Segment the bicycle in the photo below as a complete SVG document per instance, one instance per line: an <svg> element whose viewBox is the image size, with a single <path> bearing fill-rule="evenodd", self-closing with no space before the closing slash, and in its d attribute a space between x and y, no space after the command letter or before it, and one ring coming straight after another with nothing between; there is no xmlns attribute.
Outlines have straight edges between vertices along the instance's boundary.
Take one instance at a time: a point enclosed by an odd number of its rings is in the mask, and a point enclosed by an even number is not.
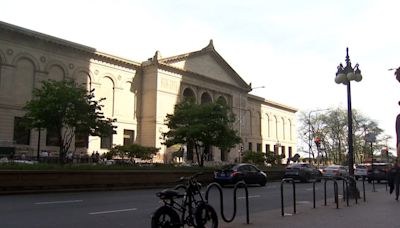
<svg viewBox="0 0 400 228"><path fill-rule="evenodd" d="M152 216L151 221L151 228L174 228L183 227L186 225L201 228L205 227L216 228L218 227L218 217L214 208L205 201L200 191L202 185L197 181L197 177L203 173L197 173L189 177L181 177L180 181L186 181L186 183L178 185L173 189L166 189L155 194L163 201L164 205L157 209ZM182 199L182 202L177 202L177 199ZM178 190L183 188L184 192Z"/></svg>

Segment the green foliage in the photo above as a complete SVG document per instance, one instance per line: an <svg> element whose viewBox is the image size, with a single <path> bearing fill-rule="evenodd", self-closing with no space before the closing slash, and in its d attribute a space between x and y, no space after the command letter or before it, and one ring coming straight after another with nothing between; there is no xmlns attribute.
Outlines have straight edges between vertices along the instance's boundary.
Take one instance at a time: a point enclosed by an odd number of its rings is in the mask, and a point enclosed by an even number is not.
<svg viewBox="0 0 400 228"><path fill-rule="evenodd" d="M348 159L346 159L348 148L348 117L347 109L340 109L338 108L311 115L312 111L308 113L300 112L299 124L303 126L299 128L299 134L306 145L307 151L311 148L310 159L317 159L318 156L322 157L326 160L332 161L336 164L342 164ZM374 145L374 150L379 150L384 146L385 140L384 141L385 136L380 136L384 131L379 127L377 122L365 116L356 110L352 110L353 121L353 149L355 158L355 162L363 162L363 159L369 156L368 153L370 150L365 138L366 133L372 132L377 135L377 141ZM319 137L321 140L321 146L322 150L318 150L314 141L315 137Z"/></svg>
<svg viewBox="0 0 400 228"><path fill-rule="evenodd" d="M248 163L252 163L258 165L264 164L264 163L266 159L265 154L261 152L249 151L245 151L243 157L243 161Z"/></svg>
<svg viewBox="0 0 400 228"><path fill-rule="evenodd" d="M53 130L58 138L59 150L59 161L63 162L68 151L71 146L72 141L76 134L98 136L108 136L115 133L113 123L116 119L105 118L101 111L102 105L99 103L106 98L103 98L98 101L94 100L94 89L89 93L84 87L70 80L57 81L51 80L42 82L41 88L34 89L33 94L33 99L26 104L24 108L26 112L25 117L27 125L32 128Z"/></svg>
<svg viewBox="0 0 400 228"><path fill-rule="evenodd" d="M193 99L188 99L175 106L174 114L167 114L165 123L170 131L163 133L165 140L164 145L171 146L177 144L182 144L193 145L200 165L203 166L204 156L206 150L201 150L210 146L215 146L219 148L223 151L227 151L242 141L235 130L233 130L232 125L235 121L235 117L228 106L224 102L218 101L215 103L209 103L200 105L195 103Z"/></svg>
<svg viewBox="0 0 400 228"><path fill-rule="evenodd" d="M265 154L265 162L269 164L274 165L280 164L282 157L283 159L282 155L276 154L272 151L270 151Z"/></svg>
<svg viewBox="0 0 400 228"><path fill-rule="evenodd" d="M128 158L138 158L143 160L147 160L152 159L155 154L159 151L159 148L149 147L142 146L137 144L133 144L129 145L123 145L125 146L119 145L115 146L108 152L106 156L108 156L110 159L115 156L118 157L123 158L127 157Z"/></svg>

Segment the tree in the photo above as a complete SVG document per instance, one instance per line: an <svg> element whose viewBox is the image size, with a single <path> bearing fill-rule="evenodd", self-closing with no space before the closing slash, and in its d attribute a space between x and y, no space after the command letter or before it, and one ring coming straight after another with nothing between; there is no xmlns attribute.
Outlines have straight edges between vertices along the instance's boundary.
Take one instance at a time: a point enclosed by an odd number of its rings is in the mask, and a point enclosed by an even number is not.
<svg viewBox="0 0 400 228"><path fill-rule="evenodd" d="M106 98L102 98L98 101L94 100L94 90L88 91L82 86L71 80L56 81L52 80L42 81L42 87L33 89L33 99L28 102L23 109L26 111L25 117L26 123L29 127L34 128L41 129L45 128L56 135L59 147L59 162L64 164L66 155L70 148L72 141L76 134L82 135L103 136L109 136L115 133L113 123L116 119L105 118L101 110L103 106L99 103Z"/></svg>
<svg viewBox="0 0 400 228"><path fill-rule="evenodd" d="M116 156L122 158L122 159L126 157L131 159L136 158L142 159L143 160L147 160L152 159L155 154L161 149L159 148L158 148L142 146L138 144L133 144L129 145L118 145L113 147L110 152L111 156L112 157Z"/></svg>
<svg viewBox="0 0 400 228"><path fill-rule="evenodd" d="M245 162L256 164L259 165L263 165L266 159L266 157L264 153L260 152L251 151L247 151L244 153L243 160Z"/></svg>
<svg viewBox="0 0 400 228"><path fill-rule="evenodd" d="M348 159L346 159L348 148L347 110L336 108L338 109L332 109L326 112L318 114L310 119L306 113L300 113L299 123L304 126L299 128L299 134L302 138L303 142L315 150L317 147L314 140L319 137L320 149L320 155L324 157L324 161L330 160L337 164L345 164ZM366 132L373 132L379 136L383 131L376 122L363 115L356 110L353 110L353 146L355 161L362 162L365 158L369 157L368 149L366 143L365 138ZM375 149L383 147L383 139L379 139L374 146ZM309 143L309 136L310 132L312 140L311 145ZM314 157L314 150L312 150L312 157ZM310 123L311 132L308 131Z"/></svg>
<svg viewBox="0 0 400 228"><path fill-rule="evenodd" d="M195 103L194 99L187 99L176 105L174 110L174 114L167 114L165 123L170 131L163 133L165 140L164 145L171 146L177 144L186 144L190 147L194 148L196 157L201 167L204 163L204 158L207 154L211 146L217 147L222 151L227 151L232 148L237 144L241 142L241 140L237 133L232 127L235 120L235 116L227 105L219 100L215 103L209 103L200 105Z"/></svg>

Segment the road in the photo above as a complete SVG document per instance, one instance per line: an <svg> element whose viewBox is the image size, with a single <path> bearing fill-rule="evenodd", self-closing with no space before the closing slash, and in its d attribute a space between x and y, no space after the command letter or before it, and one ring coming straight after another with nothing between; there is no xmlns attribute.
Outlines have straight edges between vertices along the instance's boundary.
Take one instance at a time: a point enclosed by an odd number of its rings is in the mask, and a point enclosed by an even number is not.
<svg viewBox="0 0 400 228"><path fill-rule="evenodd" d="M161 205L160 201L154 194L161 189L149 189L145 190L115 191L93 192L59 193L12 195L0 196L0 227L12 228L16 227L43 228L82 228L93 227L98 228L131 227L150 227L150 221L151 215L156 208ZM248 189L249 194L250 218L252 213L281 208L280 193L280 182L269 182L265 187L251 186ZM297 204L308 204L312 207L312 183L300 183L296 185L296 196ZM230 218L233 212L233 187L223 188L224 200L225 217ZM245 194L243 189L238 189L236 197L237 201L237 215L245 215ZM210 197L209 201L216 209L221 223L223 223L219 210L219 194L215 188L209 192ZM284 184L285 206L288 206L288 212L291 212L292 198L292 184ZM324 199L324 183L316 183L316 199L320 201ZM328 204L333 204L333 184L328 182L327 186ZM371 191L371 184L366 184L367 191ZM339 183L339 194L342 194L342 185ZM385 185L379 184L380 189ZM362 188L361 181L358 186ZM343 200L339 204L344 205Z"/></svg>

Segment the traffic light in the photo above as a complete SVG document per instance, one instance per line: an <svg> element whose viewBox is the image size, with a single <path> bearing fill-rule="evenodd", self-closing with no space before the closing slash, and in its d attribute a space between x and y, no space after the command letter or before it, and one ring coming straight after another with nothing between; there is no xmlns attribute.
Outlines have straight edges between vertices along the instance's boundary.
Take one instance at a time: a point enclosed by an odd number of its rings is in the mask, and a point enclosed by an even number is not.
<svg viewBox="0 0 400 228"><path fill-rule="evenodd" d="M315 137L314 141L318 149L320 147L321 143L321 138L319 137Z"/></svg>

